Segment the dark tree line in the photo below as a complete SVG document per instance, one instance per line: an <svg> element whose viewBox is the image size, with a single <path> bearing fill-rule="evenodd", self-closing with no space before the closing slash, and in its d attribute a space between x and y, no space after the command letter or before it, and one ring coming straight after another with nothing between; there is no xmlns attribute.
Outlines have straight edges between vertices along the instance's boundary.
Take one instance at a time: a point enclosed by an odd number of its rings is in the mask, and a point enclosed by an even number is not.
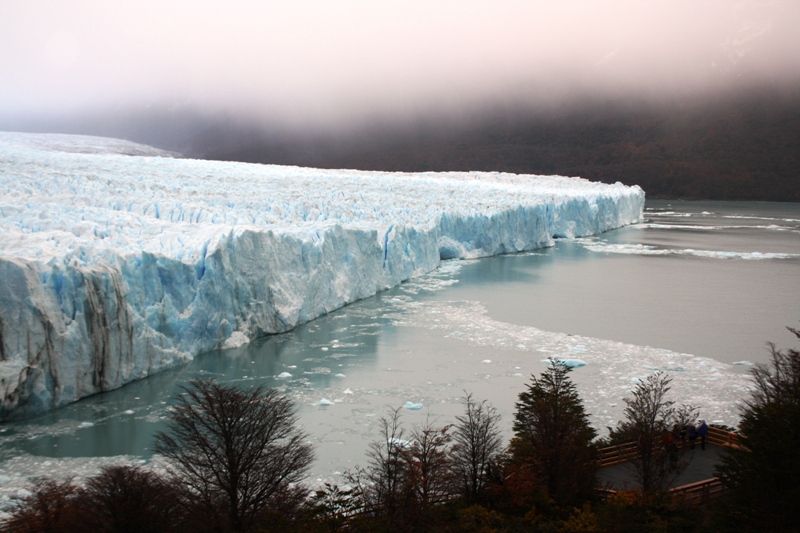
<svg viewBox="0 0 800 533"><path fill-rule="evenodd" d="M752 370L753 386L751 398L745 402L739 427L741 448L730 450L717 472L731 490L722 508L721 521L727 531L755 532L759 531L792 532L800 531L800 509L797 504L800 500L800 350L779 351L770 343L772 361L769 365L758 365ZM800 331L788 328L799 340Z"/></svg>
<svg viewBox="0 0 800 533"><path fill-rule="evenodd" d="M60 483L49 479L38 480L31 489L31 495L18 502L3 525L1 530L10 532L67 533L82 531L132 533L158 533L172 530L180 520L181 511L178 506L178 489L168 480L151 472L128 466L111 466L102 468L101 473L89 479L84 487L78 486L70 479Z"/></svg>

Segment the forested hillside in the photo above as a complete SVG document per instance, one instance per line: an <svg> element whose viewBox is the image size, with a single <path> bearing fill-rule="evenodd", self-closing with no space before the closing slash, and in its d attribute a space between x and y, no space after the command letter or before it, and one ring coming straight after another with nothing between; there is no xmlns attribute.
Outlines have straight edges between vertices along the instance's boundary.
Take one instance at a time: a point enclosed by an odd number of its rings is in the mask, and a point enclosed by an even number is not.
<svg viewBox="0 0 800 533"><path fill-rule="evenodd" d="M432 121L400 130L379 130L335 138L243 138L236 148L216 140L212 131L192 142L192 149L206 157L243 161L337 168L400 171L482 170L579 176L593 180L642 185L650 198L674 198L738 200L800 201L800 99L760 96L701 104L675 104L662 107L628 106L622 104L589 106L546 114L524 114L513 117L487 116L467 124L438 125Z"/></svg>

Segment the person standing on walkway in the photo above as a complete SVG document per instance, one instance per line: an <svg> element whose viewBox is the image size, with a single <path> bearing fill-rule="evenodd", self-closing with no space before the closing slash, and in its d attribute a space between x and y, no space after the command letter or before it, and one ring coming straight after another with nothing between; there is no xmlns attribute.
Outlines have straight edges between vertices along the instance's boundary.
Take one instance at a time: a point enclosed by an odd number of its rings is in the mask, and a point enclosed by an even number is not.
<svg viewBox="0 0 800 533"><path fill-rule="evenodd" d="M705 451L706 439L708 432L708 426L704 420L699 420L699 426L697 430L697 434L701 440L701 450Z"/></svg>
<svg viewBox="0 0 800 533"><path fill-rule="evenodd" d="M678 451L677 444L674 432L665 431L662 432L662 438L665 451L668 453L669 459L669 468L671 472L677 469L677 464L678 458L677 453Z"/></svg>
<svg viewBox="0 0 800 533"><path fill-rule="evenodd" d="M686 427L690 449L694 450L697 435L697 431L696 427L692 424L691 424Z"/></svg>

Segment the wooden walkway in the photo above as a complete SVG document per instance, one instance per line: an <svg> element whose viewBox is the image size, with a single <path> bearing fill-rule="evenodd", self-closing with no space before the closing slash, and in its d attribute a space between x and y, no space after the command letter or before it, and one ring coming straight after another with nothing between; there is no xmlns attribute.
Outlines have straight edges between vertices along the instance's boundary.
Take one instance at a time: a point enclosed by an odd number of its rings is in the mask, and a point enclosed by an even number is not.
<svg viewBox="0 0 800 533"><path fill-rule="evenodd" d="M707 444L705 452L698 446L686 452L681 459L689 461L688 467L669 485L669 489L714 478L714 468L720 461L720 455L724 452L722 447ZM636 481L636 472L632 462L625 462L599 469L597 473L599 486L606 489L621 490L631 490L640 488Z"/></svg>
<svg viewBox="0 0 800 533"><path fill-rule="evenodd" d="M670 493L692 503L705 503L710 498L722 493L725 488L714 475L715 466L719 464L725 448L739 448L738 438L737 434L710 427L705 451L698 445L682 454L681 461L688 461L688 465L669 485ZM641 488L636 480L636 471L632 462L638 457L635 443L628 443L600 450L600 459L598 463L598 488L608 496L620 490L635 490Z"/></svg>

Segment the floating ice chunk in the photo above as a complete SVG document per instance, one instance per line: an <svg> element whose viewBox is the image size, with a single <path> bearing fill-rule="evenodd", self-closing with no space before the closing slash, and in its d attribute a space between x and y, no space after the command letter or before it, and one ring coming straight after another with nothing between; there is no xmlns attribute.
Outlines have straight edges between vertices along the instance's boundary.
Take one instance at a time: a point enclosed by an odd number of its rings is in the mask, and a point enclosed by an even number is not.
<svg viewBox="0 0 800 533"><path fill-rule="evenodd" d="M563 364L568 367L573 368L577 368L582 367L587 365L586 362L580 359L563 358L556 358L556 361ZM544 359L540 361L545 364L551 364L551 359Z"/></svg>
<svg viewBox="0 0 800 533"><path fill-rule="evenodd" d="M492 362L492 360L488 359L486 359L482 361L482 363L487 364L491 364Z"/></svg>
<svg viewBox="0 0 800 533"><path fill-rule="evenodd" d="M560 361L562 362L567 366L573 368L577 368L582 367L587 365L588 364L584 361L580 359L564 359Z"/></svg>
<svg viewBox="0 0 800 533"><path fill-rule="evenodd" d="M276 376L279 379L288 379L293 377L292 373L286 372L285 371Z"/></svg>
<svg viewBox="0 0 800 533"><path fill-rule="evenodd" d="M249 337L245 334L239 331L234 331L231 335L223 344L223 348L228 349L240 347L249 343L250 341Z"/></svg>
<svg viewBox="0 0 800 533"><path fill-rule="evenodd" d="M343 394L347 394L350 395L354 394L352 390L349 388L348 388L343 391Z"/></svg>
<svg viewBox="0 0 800 533"><path fill-rule="evenodd" d="M324 351L328 351L329 349L329 347L325 346L321 347L321 350Z"/></svg>
<svg viewBox="0 0 800 533"><path fill-rule="evenodd" d="M134 414L134 411L132 410L127 410L123 412L123 414L130 415Z"/></svg>
<svg viewBox="0 0 800 533"><path fill-rule="evenodd" d="M518 372L513 374L513 377L523 377L525 376L521 373Z"/></svg>
<svg viewBox="0 0 800 533"><path fill-rule="evenodd" d="M421 403L415 403L411 401L407 401L404 406L405 409L412 410L420 410L425 406Z"/></svg>
<svg viewBox="0 0 800 533"><path fill-rule="evenodd" d="M322 398L318 403L318 405L323 406L328 406L333 405L334 402L326 398Z"/></svg>
<svg viewBox="0 0 800 533"><path fill-rule="evenodd" d="M82 428L86 428L93 427L94 425L94 423L86 421L79 424L79 427Z"/></svg>
<svg viewBox="0 0 800 533"><path fill-rule="evenodd" d="M347 375L340 373L336 373L334 377L341 378L345 378L346 376Z"/></svg>

